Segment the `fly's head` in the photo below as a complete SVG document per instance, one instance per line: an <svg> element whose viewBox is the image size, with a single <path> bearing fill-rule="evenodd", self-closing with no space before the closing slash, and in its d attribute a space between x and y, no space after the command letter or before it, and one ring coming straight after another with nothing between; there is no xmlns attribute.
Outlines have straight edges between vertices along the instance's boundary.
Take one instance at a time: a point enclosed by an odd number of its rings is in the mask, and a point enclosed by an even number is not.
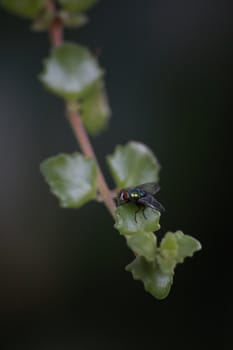
<svg viewBox="0 0 233 350"><path fill-rule="evenodd" d="M130 196L128 190L122 189L119 193L118 197L118 201L120 205L123 204L124 204L130 201Z"/></svg>

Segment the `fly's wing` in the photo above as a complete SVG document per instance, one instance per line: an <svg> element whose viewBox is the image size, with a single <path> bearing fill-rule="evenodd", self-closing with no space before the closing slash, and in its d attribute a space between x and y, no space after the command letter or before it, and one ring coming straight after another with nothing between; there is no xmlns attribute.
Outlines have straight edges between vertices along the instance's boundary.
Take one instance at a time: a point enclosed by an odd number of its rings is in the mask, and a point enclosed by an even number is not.
<svg viewBox="0 0 233 350"><path fill-rule="evenodd" d="M151 194L147 194L147 195L139 199L138 200L137 202L147 207L149 207L153 209L158 210L160 212L164 212L165 210L165 209L160 202L157 201Z"/></svg>
<svg viewBox="0 0 233 350"><path fill-rule="evenodd" d="M145 183L138 186L136 186L136 187L145 191L145 192L150 193L153 195L155 195L158 191L159 193L160 188L161 187L157 184L153 182L149 183Z"/></svg>

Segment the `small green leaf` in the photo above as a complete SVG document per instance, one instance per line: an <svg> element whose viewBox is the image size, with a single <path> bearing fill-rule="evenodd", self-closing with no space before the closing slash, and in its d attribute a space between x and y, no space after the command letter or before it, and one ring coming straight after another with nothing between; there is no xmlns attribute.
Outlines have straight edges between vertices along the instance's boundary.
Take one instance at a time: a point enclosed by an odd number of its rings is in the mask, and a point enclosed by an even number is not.
<svg viewBox="0 0 233 350"><path fill-rule="evenodd" d="M160 254L157 255L157 260L162 272L166 274L167 273L173 273L177 263L176 259L178 251L178 246L176 238L174 234L170 232L168 232L162 240L160 246Z"/></svg>
<svg viewBox="0 0 233 350"><path fill-rule="evenodd" d="M109 107L105 90L103 82L98 82L95 88L91 92L84 100L82 104L82 118L85 126L90 134L96 134L103 130L107 125L111 112Z"/></svg>
<svg viewBox="0 0 233 350"><path fill-rule="evenodd" d="M162 299L166 298L169 293L173 280L173 274L164 274L160 269L156 262L149 262L144 258L138 255L133 262L126 266L126 270L131 272L135 280L140 280L143 282L145 290L158 299Z"/></svg>
<svg viewBox="0 0 233 350"><path fill-rule="evenodd" d="M70 11L81 11L79 12L85 11L91 8L97 1L98 0L58 0L61 6L66 9Z"/></svg>
<svg viewBox="0 0 233 350"><path fill-rule="evenodd" d="M160 246L160 248L165 258L176 258L178 251L178 245L176 237L172 232L168 232L162 240Z"/></svg>
<svg viewBox="0 0 233 350"><path fill-rule="evenodd" d="M177 253L176 260L178 263L182 263L186 257L192 257L195 252L201 250L201 246L200 242L193 237L188 235L185 235L183 232L179 231L178 231L174 233L174 234L176 238L178 247L178 251Z"/></svg>
<svg viewBox="0 0 233 350"><path fill-rule="evenodd" d="M70 43L66 43L53 50L49 58L45 62L44 72L40 75L40 79L47 88L54 93L68 100L74 100L88 95L93 87L95 87L96 82L102 77L102 71L94 58L86 48L76 44Z"/></svg>
<svg viewBox="0 0 233 350"><path fill-rule="evenodd" d="M160 229L159 221L160 217L160 213L150 208L144 209L144 216L142 208L137 214L135 219L135 213L139 208L135 205L130 203L117 207L115 215L115 219L116 221L114 226L121 234L126 235L131 235L135 233L144 231L149 232L156 231Z"/></svg>
<svg viewBox="0 0 233 350"><path fill-rule="evenodd" d="M96 164L93 159L89 159L78 153L71 154L73 155L62 154L49 158L43 161L40 168L42 173L50 187L51 192L58 197L61 207L78 208L96 196L97 182L96 184L97 172Z"/></svg>
<svg viewBox="0 0 233 350"><path fill-rule="evenodd" d="M137 232L137 233L127 236L126 234L127 243L131 250L137 255L143 256L147 261L151 261L151 262L155 260L156 248L156 244L157 240L155 235L151 232Z"/></svg>
<svg viewBox="0 0 233 350"><path fill-rule="evenodd" d="M160 168L158 161L152 152L148 147L141 143L137 142L130 142L124 146L118 145L116 148L115 152L107 157L107 162L110 169L112 175L118 187L121 188L133 186L148 182L158 182L158 175Z"/></svg>
<svg viewBox="0 0 233 350"><path fill-rule="evenodd" d="M165 273L172 273L178 263L182 263L186 257L191 257L197 251L201 249L200 243L194 238L188 235L184 235L181 231L174 232L176 233L169 232L165 235L160 245L160 251L157 256L157 260L160 266L161 270Z"/></svg>
<svg viewBox="0 0 233 350"><path fill-rule="evenodd" d="M6 9L8 11L20 16L28 18L35 18L45 6L46 0L0 0L0 5Z"/></svg>
<svg viewBox="0 0 233 350"><path fill-rule="evenodd" d="M85 14L81 13L74 13L63 10L64 11L60 11L59 16L62 20L63 25L69 28L76 28L84 26L88 21L88 17Z"/></svg>
<svg viewBox="0 0 233 350"><path fill-rule="evenodd" d="M63 26L70 28L77 28L85 25L88 21L88 19L86 15L82 13L74 13L63 10L57 13L57 17L61 19ZM32 30L36 31L37 32L47 31L49 29L54 18L54 15L50 13L46 12L42 12L34 21L32 25Z"/></svg>
<svg viewBox="0 0 233 350"><path fill-rule="evenodd" d="M165 259L168 258L173 258L175 259L177 263L179 263L183 262L185 257L192 257L195 252L201 249L201 245L199 241L192 237L188 235L184 235L184 233L180 231L174 232L176 233L169 232L166 234L161 242L160 249L161 254Z"/></svg>
<svg viewBox="0 0 233 350"><path fill-rule="evenodd" d="M159 255L157 255L156 259L160 267L161 271L165 274L170 274L174 273L174 270L176 266L176 260L170 257L164 258L163 256Z"/></svg>
<svg viewBox="0 0 233 350"><path fill-rule="evenodd" d="M31 27L33 31L38 32L47 31L51 25L53 18L54 18L52 14L47 12L44 12L36 18L32 24L32 26Z"/></svg>

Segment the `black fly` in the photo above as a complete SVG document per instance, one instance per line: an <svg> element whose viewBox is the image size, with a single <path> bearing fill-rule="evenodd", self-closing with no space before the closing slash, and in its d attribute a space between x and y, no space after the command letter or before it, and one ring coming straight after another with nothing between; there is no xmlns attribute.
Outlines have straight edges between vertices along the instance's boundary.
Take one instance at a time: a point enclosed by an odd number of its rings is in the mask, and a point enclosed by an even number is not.
<svg viewBox="0 0 233 350"><path fill-rule="evenodd" d="M165 208L158 201L155 197L155 195L160 189L159 185L155 183L151 182L153 183L147 183L139 185L134 187L123 189L120 191L118 196L119 204L120 205L131 202L135 204L139 207L137 211L135 213L135 220L137 223L136 216L136 215L141 208L142 206L143 208L143 214L146 219L144 212L145 208L148 207L156 210L160 212L164 212Z"/></svg>

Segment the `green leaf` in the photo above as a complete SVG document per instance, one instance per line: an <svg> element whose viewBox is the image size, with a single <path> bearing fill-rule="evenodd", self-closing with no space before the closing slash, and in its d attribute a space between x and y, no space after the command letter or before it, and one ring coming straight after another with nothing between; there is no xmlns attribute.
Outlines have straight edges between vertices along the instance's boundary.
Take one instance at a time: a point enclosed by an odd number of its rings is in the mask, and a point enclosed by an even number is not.
<svg viewBox="0 0 233 350"><path fill-rule="evenodd" d="M173 273L175 267L177 263L176 258L178 251L178 246L176 238L174 234L172 233L167 233L163 239L162 240L160 246L160 254L157 255L157 260L161 269L163 273Z"/></svg>
<svg viewBox="0 0 233 350"><path fill-rule="evenodd" d="M185 235L183 232L179 231L178 231L174 233L174 234L176 238L178 247L178 251L177 253L176 260L178 263L182 263L186 257L192 257L195 252L201 250L201 246L200 242L193 237L188 235Z"/></svg>
<svg viewBox="0 0 233 350"><path fill-rule="evenodd" d="M20 16L28 18L35 18L40 12L44 7L45 5L46 0L0 0L0 5L6 9L8 11Z"/></svg>
<svg viewBox="0 0 233 350"><path fill-rule="evenodd" d="M85 25L88 21L88 19L86 15L82 13L74 13L63 10L57 13L57 17L61 19L63 26L70 28L77 28ZM32 30L36 31L37 32L48 31L54 18L53 14L46 12L42 12L34 21L32 25Z"/></svg>
<svg viewBox="0 0 233 350"><path fill-rule="evenodd" d="M174 232L176 233L169 232L165 235L160 245L160 251L157 256L157 260L160 266L161 270L165 273L169 273L173 272L177 264L178 263L182 263L186 257L191 257L197 251L201 249L201 244L194 238L188 235L184 235L181 231Z"/></svg>
<svg viewBox="0 0 233 350"><path fill-rule="evenodd" d="M118 145L116 148L115 152L107 157L107 162L110 169L112 175L116 183L119 188L123 188L137 185L148 182L158 182L158 175L160 168L158 161L152 152L148 147L141 143L137 142L130 142L124 146Z"/></svg>
<svg viewBox="0 0 233 350"><path fill-rule="evenodd" d="M157 240L155 235L151 232L137 232L137 233L127 236L126 234L127 243L131 250L137 255L143 256L147 261L151 261L151 262L155 260L156 248L156 244Z"/></svg>
<svg viewBox="0 0 233 350"><path fill-rule="evenodd" d="M132 272L134 279L142 281L146 290L158 299L163 299L168 295L173 281L174 270L177 264L183 262L185 257L189 256L190 257L197 251L201 249L201 245L197 240L190 236L185 235L180 231L174 232L176 233L168 232L161 242L160 247L155 248L154 259L152 251L146 256L146 245L142 239L144 238L138 239L139 233L136 234L135 243L132 238L129 246L138 250L134 250L138 255L134 261L126 267L126 270ZM147 248L151 249L152 245L150 241ZM130 238L135 236L131 235Z"/></svg>
<svg viewBox="0 0 233 350"><path fill-rule="evenodd" d="M144 216L142 208L136 215L136 221L135 218L135 213L139 208L135 205L130 203L117 207L115 214L115 219L116 221L114 226L121 234L126 235L131 235L135 233L145 231L147 232L156 231L160 229L159 221L160 217L160 213L150 208L144 209Z"/></svg>
<svg viewBox="0 0 233 350"><path fill-rule="evenodd" d="M38 32L47 31L51 25L53 18L54 18L52 14L47 12L44 12L38 16L34 21L32 24L31 29L36 32Z"/></svg>
<svg viewBox="0 0 233 350"><path fill-rule="evenodd" d="M95 87L96 82L102 77L102 71L94 58L86 48L76 44L70 43L66 43L53 50L49 58L45 62L44 70L40 77L43 84L52 92L68 100L73 100L84 97L90 93L91 89Z"/></svg>
<svg viewBox="0 0 233 350"><path fill-rule="evenodd" d="M97 1L98 0L58 0L61 6L63 6L63 8L68 10L71 11L81 11L79 12L85 11L91 8Z"/></svg>
<svg viewBox="0 0 233 350"><path fill-rule="evenodd" d="M42 173L50 187L51 192L58 197L61 207L77 208L83 205L96 196L97 181L96 183L97 175L97 170L95 161L93 159L89 159L78 153L73 153L72 155L62 154L44 160L41 164L40 168Z"/></svg>
<svg viewBox="0 0 233 350"><path fill-rule="evenodd" d="M74 13L66 11L60 11L59 16L62 20L63 25L69 28L77 28L83 26L88 22L88 18L85 14L81 13Z"/></svg>
<svg viewBox="0 0 233 350"><path fill-rule="evenodd" d="M179 248L175 234L168 232L162 240L160 245L160 249L162 253L165 258L175 258L177 257L178 249Z"/></svg>
<svg viewBox="0 0 233 350"><path fill-rule="evenodd" d="M160 269L156 262L149 262L144 258L138 255L133 262L126 266L126 270L131 272L135 280L140 280L143 282L145 290L158 299L162 299L166 298L169 293L171 286L173 282L173 274L164 274Z"/></svg>
<svg viewBox="0 0 233 350"><path fill-rule="evenodd" d="M175 270L176 264L177 264L175 259L169 257L165 258L163 256L159 255L157 255L156 259L160 267L161 271L165 274L169 274L174 273L174 268Z"/></svg>
<svg viewBox="0 0 233 350"><path fill-rule="evenodd" d="M111 112L109 107L105 90L103 82L98 82L95 88L91 92L84 100L82 104L82 118L85 126L89 133L94 135L105 129L107 125Z"/></svg>

